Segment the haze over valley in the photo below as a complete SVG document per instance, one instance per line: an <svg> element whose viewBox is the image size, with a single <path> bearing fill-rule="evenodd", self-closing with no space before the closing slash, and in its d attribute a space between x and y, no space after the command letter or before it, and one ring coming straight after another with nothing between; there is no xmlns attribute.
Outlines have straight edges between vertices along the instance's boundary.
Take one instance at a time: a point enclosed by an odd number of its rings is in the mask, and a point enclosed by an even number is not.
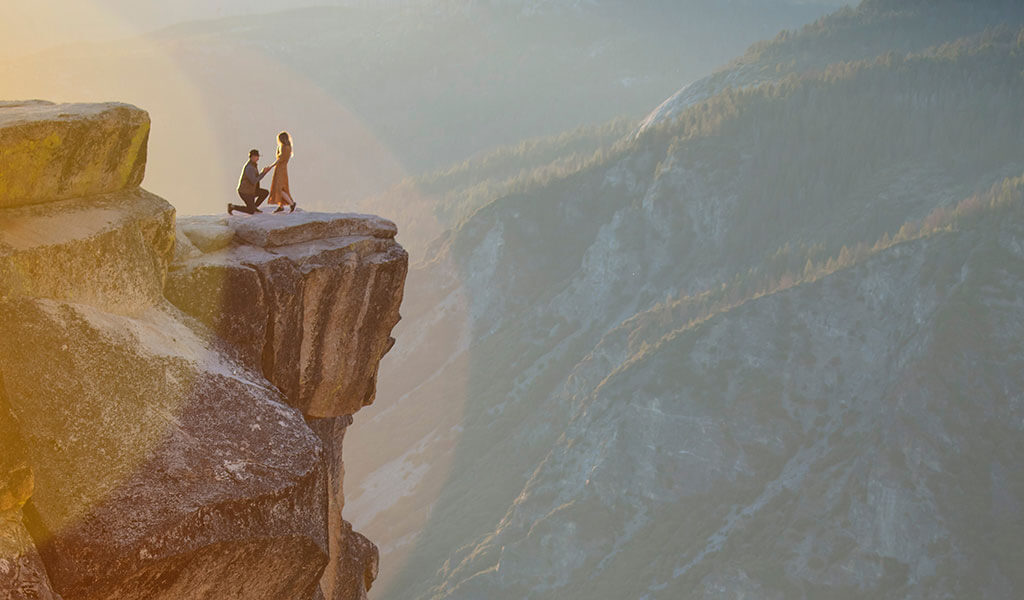
<svg viewBox="0 0 1024 600"><path fill-rule="evenodd" d="M366 198L423 171L440 168L493 148L623 117L637 119L674 89L709 72L756 40L813 19L826 7L780 0L764 3L672 2L515 2L360 2L285 10L270 3L256 3L257 14L193 21L112 40L71 43L0 61L0 77L6 97L77 101L119 100L145 107L155 117L145 186L169 199L184 215L216 211L233 198L237 172L252 146L271 156L275 134L285 128L296 137L296 194L307 208L374 211L374 203ZM116 10L144 24L164 23L173 15L217 16L238 6L185 4L178 8ZM106 15L117 7L100 5Z"/></svg>
<svg viewBox="0 0 1024 600"><path fill-rule="evenodd" d="M160 343L183 353L194 328L232 386L246 384L298 411L278 423L298 442L322 451L324 483L328 534L307 544L310 557L327 556L297 600L855 599L1024 598L1024 473L1024 5L1015 0L730 1L424 0L311 2L299 5L186 2L162 8L103 0L90 8L119 16L49 45L9 40L0 49L4 97L132 102L152 118L143 186L171 203L145 219L128 210L118 223L143 223L126 239L156 252L132 262L174 323ZM299 210L285 215L224 215L247 151L255 145L268 165L280 129L296 137L290 175ZM65 600L85 597L58 550L39 544ZM4 186L0 184L0 259L27 243L18 220L4 239ZM213 480L256 485L255 462L231 462ZM241 447L278 449L260 421ZM29 268L0 262L0 284ZM103 333L122 316L89 320ZM124 560L144 565L151 543ZM163 201L135 189L147 208ZM89 245L80 264L99 263ZM104 222L105 212L68 233ZM7 376L0 366L0 410Z"/></svg>
<svg viewBox="0 0 1024 600"><path fill-rule="evenodd" d="M1024 152L1021 142L1021 9L1010 3L866 3L762 44L665 101L617 142L615 126L509 150L410 182L387 199L401 207L404 193L433 193L436 215L452 224L412 272L398 337L405 340L383 366L381 395L398 400L369 408L353 431L348 509L354 524L380 541L384 557L403 566L381 577L388 598L797 597L1014 597L1020 545L998 535L1013 517L978 505L1021 497L1021 481L1006 468L1020 452L1020 351L1015 337L1021 267L1016 230ZM576 143L594 153L570 159Z"/></svg>

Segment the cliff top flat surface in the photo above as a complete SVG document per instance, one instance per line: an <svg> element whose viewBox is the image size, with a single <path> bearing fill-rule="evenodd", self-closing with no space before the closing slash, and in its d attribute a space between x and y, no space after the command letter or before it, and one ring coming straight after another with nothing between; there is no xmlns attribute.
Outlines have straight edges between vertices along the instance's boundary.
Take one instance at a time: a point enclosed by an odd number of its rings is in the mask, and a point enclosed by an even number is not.
<svg viewBox="0 0 1024 600"><path fill-rule="evenodd" d="M29 122L53 120L68 121L79 118L91 118L113 109L122 108L136 111L140 110L129 104L116 102L98 103L65 103L59 104L42 100L27 100L23 101L0 101L0 128Z"/></svg>
<svg viewBox="0 0 1024 600"><path fill-rule="evenodd" d="M277 247L330 238L356 236L392 239L397 235L397 226L392 222L377 216L351 213L333 213L305 212L300 210L294 213L278 214L264 213L238 216L210 215L184 217L178 220L179 226L191 242L204 252L212 252L233 242L263 247Z"/></svg>

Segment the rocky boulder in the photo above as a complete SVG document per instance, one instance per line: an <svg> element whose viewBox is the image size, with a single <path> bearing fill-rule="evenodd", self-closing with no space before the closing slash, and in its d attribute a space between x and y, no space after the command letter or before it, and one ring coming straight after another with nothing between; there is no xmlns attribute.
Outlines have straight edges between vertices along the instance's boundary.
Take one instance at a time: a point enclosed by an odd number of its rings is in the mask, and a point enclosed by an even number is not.
<svg viewBox="0 0 1024 600"><path fill-rule="evenodd" d="M40 297L87 304L120 314L137 312L162 301L162 289L174 246L174 209L164 200L141 189L136 189L90 197L4 210L0 223L0 297Z"/></svg>
<svg viewBox="0 0 1024 600"><path fill-rule="evenodd" d="M393 222L374 215L327 213L309 213L301 212L296 216L290 216L285 219L263 216L252 218L231 219L228 224L235 232L239 240L250 245L267 248L292 245L324 239L350 237L393 239L397 234L397 227ZM205 220L200 219L189 219L187 222L190 230L198 228Z"/></svg>
<svg viewBox="0 0 1024 600"><path fill-rule="evenodd" d="M225 339L241 349L248 363L261 369L264 375L286 395L290 403L312 419L350 415L375 400L377 364L394 343L389 334L398 321L409 256L395 240L395 224L374 216L299 212L294 214L223 217L193 217L180 220L181 229L196 248L214 248L208 253L177 252L182 259L172 264L165 293L172 302L187 313L203 321ZM227 246L205 242L226 228L235 231L234 239Z"/></svg>
<svg viewBox="0 0 1024 600"><path fill-rule="evenodd" d="M145 169L150 122L147 112L130 105L117 103L97 104L56 104L40 101L0 103L0 209L113 192L136 187L142 182Z"/></svg>
<svg viewBox="0 0 1024 600"><path fill-rule="evenodd" d="M86 305L40 299L0 303L0 354L5 355L4 384L13 415L18 419L37 482L29 523L55 586L67 600L110 598L310 598L327 558L325 478L321 445L298 411L286 405L279 393L257 375L226 359L188 326L174 308L156 306L137 317L118 316Z"/></svg>
<svg viewBox="0 0 1024 600"><path fill-rule="evenodd" d="M2 376L0 376L0 598L7 600L51 600L58 597L52 590L44 565L24 524L22 509L30 497L34 486L34 477L26 458L17 423L11 413L5 397Z"/></svg>

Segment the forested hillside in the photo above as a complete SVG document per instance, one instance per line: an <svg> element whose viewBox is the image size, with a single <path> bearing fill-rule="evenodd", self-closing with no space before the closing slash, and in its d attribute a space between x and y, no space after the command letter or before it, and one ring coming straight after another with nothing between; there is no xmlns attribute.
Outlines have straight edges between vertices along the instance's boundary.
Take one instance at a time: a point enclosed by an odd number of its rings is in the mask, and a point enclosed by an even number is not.
<svg viewBox="0 0 1024 600"><path fill-rule="evenodd" d="M1019 347L1010 335L981 339L969 329L1014 332L1020 276L1018 195L1024 158L1024 48L1020 25L1005 25L911 52L891 51L716 94L555 172L522 173L520 182L464 204L476 209L436 243L426 263L411 272L403 345L384 368L406 376L381 394L399 400L366 415L355 437L397 432L414 442L352 456L350 513L402 570L383 584L385 597L510 598L661 597L911 597L962 596L968 582L985 597L1010 597L1021 588L1007 561L985 569L987 551L958 521L973 518L991 536L1021 518L1017 508L978 513L978 497L960 487L959 473L999 471L983 494L1009 508L1024 500L1020 481L1005 470L1021 441L1020 407L997 390L1019 386ZM960 391L975 385L972 364L988 375L976 398L979 413L961 424ZM1005 452L975 441L997 423ZM921 388L921 373L944 373L944 387ZM950 14L935 3L918 7L940 21ZM939 449L954 430L965 445ZM908 437L898 423L928 432ZM884 463L868 448L888 448ZM979 205L986 216L964 220Z"/></svg>
<svg viewBox="0 0 1024 600"><path fill-rule="evenodd" d="M612 145L635 129L636 120L621 118L602 125L586 126L555 136L527 139L514 146L504 146L454 165L405 179L381 193L366 199L363 205L378 207L410 227L403 234L403 243L421 261L429 256L428 246L446 231L465 220L478 208L510 193L577 170L590 161L596 151Z"/></svg>
<svg viewBox="0 0 1024 600"><path fill-rule="evenodd" d="M768 83L794 84L812 73L834 78L848 70L878 61L902 61L907 55L940 52L948 56L964 50L942 45L956 43L981 46L993 43L995 37L1011 35L1024 20L1024 4L998 1L977 3L948 0L916 2L864 2L855 8L847 7L799 29L783 31L771 40L754 44L741 56L712 74L683 88L646 117L639 131L663 125L674 131L678 124L668 125L685 109L721 93L716 111L721 115L724 98L739 99L739 91ZM409 234L406 241L414 250L414 257L440 231L457 226L465 212L555 174L564 176L569 171L578 170L595 149L611 150L614 140L609 139L627 122L622 121L599 128L583 128L546 141L502 149L480 158L421 177L409 178L370 201L413 220L426 235ZM787 174L764 161L790 164L785 150L765 158L757 168L773 177L790 180ZM742 122L734 122L733 127L743 127L757 118L759 130L772 115L750 111ZM824 182L832 180L823 175L812 190L793 184L795 194L820 193ZM510 165L531 164L530 170L509 168L497 175L493 166L505 161ZM817 123L801 122L797 128L823 135ZM795 130L784 148L794 148L801 139ZM936 141L926 136L914 136L913 143L927 144ZM704 119L702 127L710 123L705 116L691 113L687 120ZM853 181L859 176L852 169L840 177ZM875 88L863 91L858 98L883 89ZM907 140L917 132L907 131L903 137ZM790 115L787 124L803 115ZM814 144L800 145L803 152ZM829 111L821 104L817 111ZM551 151L562 148L557 157ZM986 101L1000 103L996 97ZM971 110L982 110L973 104Z"/></svg>
<svg viewBox="0 0 1024 600"><path fill-rule="evenodd" d="M856 598L1015 597L1024 584L1016 568L1024 553L1007 528L1018 522L1024 480L1010 467L1024 449L1021 404L1006 393L1024 386L1024 355L1020 350L1021 307L1008 299L1024 294L1024 260L1019 241L1024 232L1024 178L1015 178L907 227L915 232L817 264L803 277L770 283L747 296L732 287L655 306L613 329L577 366L553 399L571 412L567 425L492 532L454 554L439 572L438 584L424 598L709 598L747 594L768 598Z"/></svg>
<svg viewBox="0 0 1024 600"><path fill-rule="evenodd" d="M995 28L1015 29L1024 19L1024 6L1013 0L986 0L979 2L964 0L868 0L854 7L847 6L802 28L782 31L775 38L754 44L742 55L711 75L684 87L648 115L643 126L670 119L692 104L732 87L743 87L779 80L791 74L823 69L835 63L871 59L888 52L903 54L920 52L928 48Z"/></svg>

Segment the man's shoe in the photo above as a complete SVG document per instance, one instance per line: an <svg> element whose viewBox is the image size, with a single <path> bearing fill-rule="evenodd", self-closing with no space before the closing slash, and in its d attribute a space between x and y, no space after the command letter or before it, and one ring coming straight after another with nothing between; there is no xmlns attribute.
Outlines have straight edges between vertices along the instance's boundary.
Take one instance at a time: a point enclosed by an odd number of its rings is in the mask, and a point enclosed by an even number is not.
<svg viewBox="0 0 1024 600"><path fill-rule="evenodd" d="M231 203L228 203L227 206L227 211L229 215L233 215L233 208Z"/></svg>
<svg viewBox="0 0 1024 600"><path fill-rule="evenodd" d="M294 212L296 204L295 202L292 202L289 209L289 213L290 213Z"/></svg>
<svg viewBox="0 0 1024 600"><path fill-rule="evenodd" d="M278 205L278 207L272 212L277 213L283 212L284 208L283 205Z"/></svg>

